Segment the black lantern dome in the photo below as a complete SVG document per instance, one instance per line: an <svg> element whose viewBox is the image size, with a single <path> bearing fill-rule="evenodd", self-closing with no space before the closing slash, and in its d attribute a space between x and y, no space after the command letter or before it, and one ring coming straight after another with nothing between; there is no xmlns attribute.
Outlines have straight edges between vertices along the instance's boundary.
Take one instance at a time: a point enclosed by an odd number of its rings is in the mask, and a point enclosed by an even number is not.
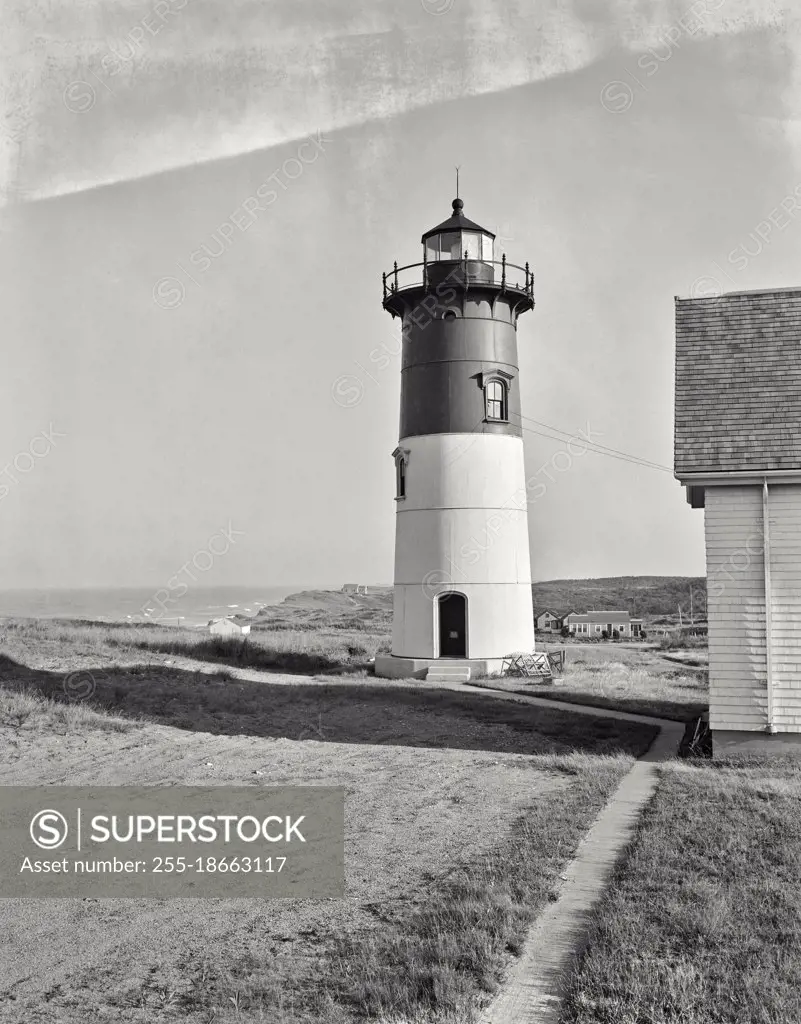
<svg viewBox="0 0 801 1024"><path fill-rule="evenodd" d="M482 227L465 216L463 212L464 202L457 197L452 203L453 213L449 218L422 235L421 241L425 248L425 259L428 264L442 260L455 261L463 259L467 253L467 260L478 260L491 262L493 258L495 234Z"/></svg>
<svg viewBox="0 0 801 1024"><path fill-rule="evenodd" d="M465 300L469 292L471 301L487 301L495 308L499 296L513 297L512 316L515 322L519 313L534 307L533 276L528 263L522 267L508 262L505 253L497 254L495 250L496 234L464 216L464 202L458 197L453 200L451 217L422 234L423 262L399 266L396 260L391 271L382 275L384 307L395 316L404 316L407 311L425 303L437 302L455 289Z"/></svg>

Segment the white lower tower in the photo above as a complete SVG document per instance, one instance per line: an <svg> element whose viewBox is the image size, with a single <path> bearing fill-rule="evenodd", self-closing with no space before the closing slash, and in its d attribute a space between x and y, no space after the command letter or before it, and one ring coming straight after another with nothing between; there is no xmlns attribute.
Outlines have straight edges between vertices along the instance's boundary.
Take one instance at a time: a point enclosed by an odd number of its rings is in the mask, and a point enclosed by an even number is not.
<svg viewBox="0 0 801 1024"><path fill-rule="evenodd" d="M493 260L494 236L463 216L461 200L455 200L453 217L423 236L424 264L395 269L385 284L384 308L403 319L403 341L400 442L396 451L397 509L392 654L375 660L378 676L425 676L430 669L461 665L477 674L498 671L509 654L535 649L517 351L517 319L533 306L533 277L528 269Z"/></svg>

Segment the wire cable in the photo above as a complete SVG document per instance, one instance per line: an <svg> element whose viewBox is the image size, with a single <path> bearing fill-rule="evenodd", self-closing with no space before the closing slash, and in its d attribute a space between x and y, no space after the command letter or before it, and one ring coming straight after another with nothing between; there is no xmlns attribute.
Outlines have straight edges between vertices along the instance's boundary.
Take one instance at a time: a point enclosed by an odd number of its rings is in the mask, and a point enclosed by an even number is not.
<svg viewBox="0 0 801 1024"><path fill-rule="evenodd" d="M564 443L566 440L575 441L588 450L598 454L648 468L655 469L673 474L672 468L616 449L594 443L579 436L522 415L517 414L521 420L526 420L565 436L560 437L537 430L520 423L521 430Z"/></svg>

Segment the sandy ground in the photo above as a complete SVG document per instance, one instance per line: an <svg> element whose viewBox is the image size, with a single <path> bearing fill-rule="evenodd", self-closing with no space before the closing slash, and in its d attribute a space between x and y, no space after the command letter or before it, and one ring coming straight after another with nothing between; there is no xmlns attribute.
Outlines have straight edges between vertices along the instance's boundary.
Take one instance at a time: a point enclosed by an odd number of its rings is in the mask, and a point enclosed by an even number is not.
<svg viewBox="0 0 801 1024"><path fill-rule="evenodd" d="M1 905L3 940L0 955L0 1020L11 1024L101 1021L206 1021L212 1018L184 1004L210 959L228 966L259 957L277 978L312 960L335 928L379 927L382 917L424 897L426 875L441 876L452 865L498 843L519 809L566 782L550 774L532 769L530 756L521 753L520 731L451 714L430 724L431 733L483 749L426 748L404 746L209 734L147 723L125 734L90 731L80 736L0 730L0 784L217 784L221 785L324 784L346 786L346 897L343 901L165 900L7 900Z"/></svg>

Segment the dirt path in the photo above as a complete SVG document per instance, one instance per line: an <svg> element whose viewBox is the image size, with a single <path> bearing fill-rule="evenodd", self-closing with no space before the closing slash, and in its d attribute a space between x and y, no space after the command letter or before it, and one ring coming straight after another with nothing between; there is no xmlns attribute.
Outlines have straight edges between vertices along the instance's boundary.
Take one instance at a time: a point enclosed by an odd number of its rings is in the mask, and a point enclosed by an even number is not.
<svg viewBox="0 0 801 1024"><path fill-rule="evenodd" d="M464 743L465 747L418 747L395 743L335 742L325 739L209 734L146 722L124 733L94 729L83 733L19 732L0 745L0 785L341 785L346 788L346 898L340 901L272 901L267 908L261 900L49 899L3 901L0 953L0 1023L5 1024L123 1024L165 1024L179 1016L188 1024L209 1021L202 981L208 959L223 973L244 963L265 961L278 979L312 968L330 934L340 930L378 927L375 907L388 914L424 899L426 878L442 876L453 863L491 848L524 806L569 783L553 774L531 768L527 735L500 723L483 723L470 716L423 714L410 707L407 731L434 739L443 734ZM274 683L309 683L309 678L232 670L231 675ZM215 674L221 666L189 662L186 667Z"/></svg>

